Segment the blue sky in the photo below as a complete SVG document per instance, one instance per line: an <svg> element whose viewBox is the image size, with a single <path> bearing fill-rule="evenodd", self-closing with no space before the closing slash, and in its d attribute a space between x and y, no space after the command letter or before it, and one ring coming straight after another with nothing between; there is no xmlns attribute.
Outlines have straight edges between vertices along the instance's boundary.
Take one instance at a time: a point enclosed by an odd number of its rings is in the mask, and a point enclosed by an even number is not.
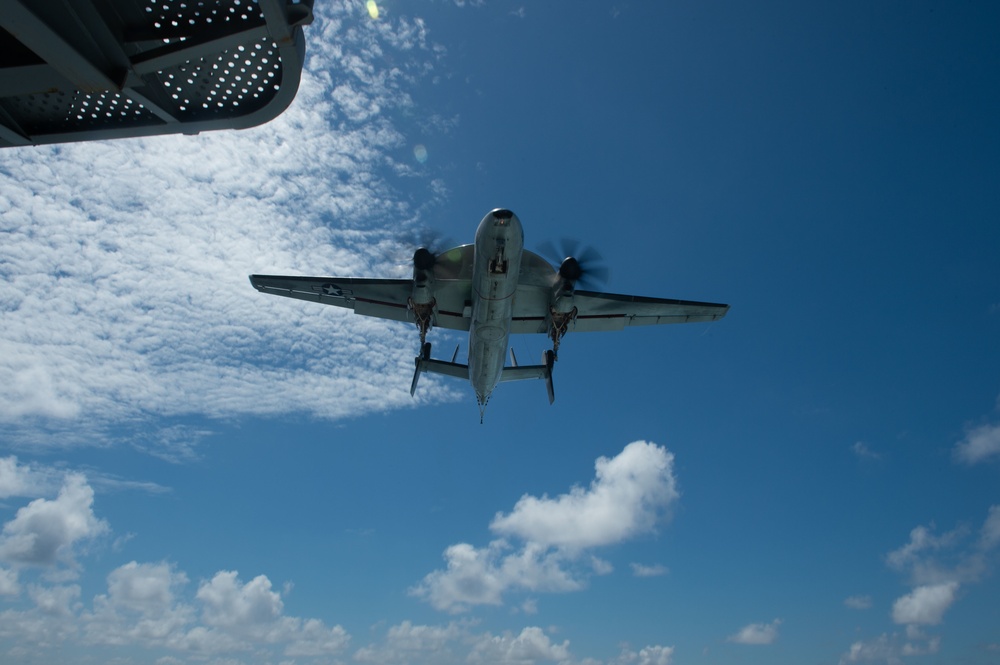
<svg viewBox="0 0 1000 665"><path fill-rule="evenodd" d="M0 648L3 662L242 663L549 663L621 665L745 663L993 663L1000 657L1000 289L998 9L987 3L883 2L808 7L793 2L522 3L384 2L375 21L360 2L317 3L299 95L285 115L254 130L9 150L0 153ZM561 348L553 407L541 382L505 384L494 394L482 425L469 385L425 375L415 400L408 393L418 332L403 325L256 293L245 278L253 272L395 277L406 275L407 241L427 229L464 244L485 212L501 205L519 214L528 248L568 235L597 247L612 271L607 291L731 303L721 322L567 336ZM518 358L540 357L545 338L514 337ZM439 355L465 342L459 335L431 332Z"/></svg>

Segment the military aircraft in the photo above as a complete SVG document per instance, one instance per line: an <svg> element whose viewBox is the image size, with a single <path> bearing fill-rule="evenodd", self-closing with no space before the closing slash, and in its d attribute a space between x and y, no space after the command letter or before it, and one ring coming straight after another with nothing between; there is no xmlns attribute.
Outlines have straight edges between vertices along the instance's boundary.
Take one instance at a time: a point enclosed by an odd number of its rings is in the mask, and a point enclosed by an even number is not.
<svg viewBox="0 0 1000 665"><path fill-rule="evenodd" d="M556 269L539 255L524 249L523 228L519 218L509 210L498 208L488 213L478 226L474 242L436 254L423 246L413 254L413 279L387 279L293 276L250 275L251 284L261 292L353 309L358 314L414 323L419 331L420 345L410 391L413 396L422 371L470 380L482 413L492 393L499 382L530 379L545 379L550 403L554 401L552 375L561 340L567 332L620 330L626 326L716 321L726 315L729 305L576 290L577 283L587 277L580 257L567 256ZM468 364L457 363L458 348L450 361L432 359L427 333L435 327L469 332ZM519 365L511 347L509 367L505 364L510 333L546 333L554 347L544 352L541 365Z"/></svg>

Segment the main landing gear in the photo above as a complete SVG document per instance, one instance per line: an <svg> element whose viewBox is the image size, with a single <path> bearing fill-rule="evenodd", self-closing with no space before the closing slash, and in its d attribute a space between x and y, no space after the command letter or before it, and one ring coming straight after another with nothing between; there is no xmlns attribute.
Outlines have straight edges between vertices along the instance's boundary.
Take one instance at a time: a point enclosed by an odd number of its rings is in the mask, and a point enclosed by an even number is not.
<svg viewBox="0 0 1000 665"><path fill-rule="evenodd" d="M553 347L552 351L553 357L553 361L558 359L558 352L561 340L568 330L569 324L576 318L578 311L576 307L567 312L557 312L554 308L550 308L551 325L548 332L548 336L553 342Z"/></svg>
<svg viewBox="0 0 1000 665"><path fill-rule="evenodd" d="M426 336L432 325L432 318L434 309L437 301L432 299L429 303L415 303L411 297L408 301L408 306L413 313L416 325L420 333L420 343L422 349L426 341Z"/></svg>

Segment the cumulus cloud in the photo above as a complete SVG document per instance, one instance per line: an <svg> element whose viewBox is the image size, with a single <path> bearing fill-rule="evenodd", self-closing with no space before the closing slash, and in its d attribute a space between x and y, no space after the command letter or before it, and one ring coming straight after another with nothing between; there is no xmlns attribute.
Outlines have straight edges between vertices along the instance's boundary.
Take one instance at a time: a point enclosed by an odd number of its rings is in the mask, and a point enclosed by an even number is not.
<svg viewBox="0 0 1000 665"><path fill-rule="evenodd" d="M513 536L542 545L567 548L586 548L620 542L638 534L652 530L665 511L679 496L673 474L673 455L656 445L644 442L634 442L613 458L600 457L595 463L596 475L588 488L575 487L568 493L554 498L523 495L509 515L498 513L490 526L491 530L504 536Z"/></svg>
<svg viewBox="0 0 1000 665"><path fill-rule="evenodd" d="M470 621L452 622L445 625L420 625L405 621L389 628L382 642L375 642L355 651L353 661L385 665L402 662L435 664L466 663L497 665L533 665L537 663L555 662L559 663L574 662L568 640L556 641L539 626L526 626L519 631L507 631L497 635L490 632L475 632L475 623ZM648 665L663 665L661 661L649 660ZM588 659L584 662L596 662Z"/></svg>
<svg viewBox="0 0 1000 665"><path fill-rule="evenodd" d="M107 649L125 647L142 659L165 663L197 660L256 662L348 660L352 638L345 628L316 618L297 617L288 611L285 598L292 583L276 587L264 573L245 580L234 570L221 570L195 584L176 563L130 561L108 572L105 591L86 598L79 584L67 584L46 572L57 564L84 569L72 559L85 556L79 543L111 529L93 510L93 492L81 474L66 473L57 497L31 500L6 524L2 545L7 559L0 567L0 598L9 605L0 615L0 640L7 655L28 654L44 659L72 652L84 660L100 659ZM468 620L433 626L404 621L389 628L382 638L354 651L353 660L364 663L388 664L504 663L530 665L552 662L592 662L572 657L568 640L554 640L550 632L534 625L499 634L478 630L476 621ZM456 548L453 559L481 567L465 576L453 575L448 581L459 583L449 602L456 603L466 592L469 605L480 604L484 598L510 589L514 580L535 592L579 589L584 571L608 565L593 555L565 554L556 549L526 542L520 549L497 541L482 550ZM654 645L636 651L624 650L615 665L669 665L673 648ZM17 477L50 479L54 470L15 463L11 467ZM494 573L500 584L492 592L472 589ZM531 598L522 605L526 614L535 608Z"/></svg>
<svg viewBox="0 0 1000 665"><path fill-rule="evenodd" d="M316 22L306 31L308 60L297 97L287 112L265 126L243 131L0 150L0 310L5 324L0 346L0 434L23 443L91 440L118 424L196 415L214 417L306 412L326 419L412 405L407 389L417 333L400 324L362 319L349 312L264 296L250 288L246 275L257 272L396 276L393 235L418 223L422 206L438 195L430 188L411 197L400 194L401 174L390 156L405 147L402 112L417 114L408 91L431 70L438 55L418 21L398 19L360 23L347 20L349 5L320 3ZM447 398L454 393L432 378L419 394L421 399ZM406 53L391 67L374 65L395 53Z"/></svg>
<svg viewBox="0 0 1000 665"><path fill-rule="evenodd" d="M475 605L501 605L506 592L513 590L540 592L567 592L582 589L589 574L609 574L612 569L609 563L595 556L584 554L585 549L622 542L639 534L652 532L669 514L669 509L679 496L673 472L673 455L663 448L647 442L633 442L614 458L601 457L595 462L596 476L587 489L577 487L555 498L522 496L510 514L498 513L489 527L496 533L523 541L517 548L507 538L498 538L482 549L463 542L445 549L446 568L429 573L411 592L441 611L462 612Z"/></svg>
<svg viewBox="0 0 1000 665"><path fill-rule="evenodd" d="M133 561L112 571L107 578L107 593L93 598L93 611L82 613L80 620L84 633L84 641L89 644L108 645L145 645L177 643L185 627L195 619L194 607L177 601L177 596L188 582L187 576L167 563L138 563Z"/></svg>
<svg viewBox="0 0 1000 665"><path fill-rule="evenodd" d="M569 656L569 642L555 643L539 627L526 627L519 634L507 633L497 636L486 633L478 637L467 659L469 663L482 663L492 665L529 665L533 663L548 661L565 661Z"/></svg>
<svg viewBox="0 0 1000 665"><path fill-rule="evenodd" d="M728 637L727 641L739 644L750 645L768 645L774 642L778 637L778 627L781 623L781 619L776 619L770 623L760 623L750 624L744 627L734 634Z"/></svg>
<svg viewBox="0 0 1000 665"><path fill-rule="evenodd" d="M958 461L971 465L1000 457L1000 425L985 425L969 430L963 440L956 444L953 452Z"/></svg>
<svg viewBox="0 0 1000 665"><path fill-rule="evenodd" d="M108 524L96 517L92 509L94 496L93 490L87 483L85 477L79 474L69 474L55 499L37 499L18 510L13 520L5 524L0 539L0 562L15 566L40 566L51 567L61 562L70 566L74 566L73 545L108 532Z"/></svg>
<svg viewBox="0 0 1000 665"><path fill-rule="evenodd" d="M475 605L502 605L504 593L512 589L518 589L539 592L567 592L581 589L585 584L575 571L570 569L573 562L566 554L531 543L516 551L505 540L495 540L486 547L480 549L464 543L449 546L445 551L446 569L431 572L410 592L425 599L438 609L451 612L463 612Z"/></svg>
<svg viewBox="0 0 1000 665"><path fill-rule="evenodd" d="M266 577L260 575L244 585L232 571L221 571L201 585L192 598L187 595L188 578L184 573L167 563L139 563L132 561L109 573L107 592L92 598L92 609L85 609L77 585L31 586L29 596L34 606L24 611L6 610L0 623L0 637L35 650L64 648L66 643L78 647L127 647L134 649L166 650L199 658L254 652L266 660L276 657L331 657L346 650L350 637L341 626L330 627L317 619L304 619L286 615L279 594L272 590Z"/></svg>
<svg viewBox="0 0 1000 665"><path fill-rule="evenodd" d="M637 651L632 650L627 646L623 647L622 651L617 658L611 661L610 665L671 665L675 648L658 645L649 645Z"/></svg>
<svg viewBox="0 0 1000 665"><path fill-rule="evenodd" d="M410 662L427 654L436 654L440 661L447 662L451 660L453 649L457 641L467 639L470 635L468 624L452 622L444 626L414 625L411 621L404 621L397 625L390 627L382 644L371 644L356 651L353 656L356 661L367 663L379 663Z"/></svg>

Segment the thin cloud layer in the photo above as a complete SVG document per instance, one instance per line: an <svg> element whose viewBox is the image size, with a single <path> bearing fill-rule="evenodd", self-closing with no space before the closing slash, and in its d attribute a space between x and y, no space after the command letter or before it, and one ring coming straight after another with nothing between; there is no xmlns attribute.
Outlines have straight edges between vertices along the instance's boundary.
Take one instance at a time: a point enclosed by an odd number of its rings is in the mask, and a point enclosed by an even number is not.
<svg viewBox="0 0 1000 665"><path fill-rule="evenodd" d="M396 246L392 236L418 222L420 204L404 199L393 184L400 176L413 177L392 156L406 146L405 134L393 118L413 105L407 89L433 68L436 56L419 22L400 20L359 25L342 20L349 7L323 5L309 30L308 61L297 98L289 110L272 123L251 130L0 151L0 310L6 331L0 342L0 424L12 439L35 441L41 426L57 433L48 442L84 439L108 428L156 417L264 415L299 412L331 419L410 405L407 374L415 343L405 326L361 319L348 312L261 296L247 282L248 273L277 271L353 275L399 271L385 260ZM388 53L406 54L394 68L373 65ZM431 380L420 398L435 399L447 395ZM428 187L427 201L438 194Z"/></svg>
<svg viewBox="0 0 1000 665"><path fill-rule="evenodd" d="M636 563L630 563L633 573L637 577L654 577L666 575L669 571L665 566L659 564L647 565Z"/></svg>
<svg viewBox="0 0 1000 665"><path fill-rule="evenodd" d="M859 595L857 596L850 596L844 600L844 605L849 608L857 610L866 610L872 608L872 600L870 596L866 595Z"/></svg>
<svg viewBox="0 0 1000 665"><path fill-rule="evenodd" d="M595 462L596 474L588 489L577 487L557 498L522 496L510 514L497 513L490 527L495 533L524 541L518 549L504 537L480 549L464 542L445 549L446 568L429 573L411 592L441 611L464 612L476 605L502 605L505 592L516 590L538 592L567 592L582 589L590 575L611 573L611 565L586 550L622 542L638 535L652 532L669 514L669 510L679 496L673 472L673 455L664 448L642 441L629 444L614 458L601 457Z"/></svg>

